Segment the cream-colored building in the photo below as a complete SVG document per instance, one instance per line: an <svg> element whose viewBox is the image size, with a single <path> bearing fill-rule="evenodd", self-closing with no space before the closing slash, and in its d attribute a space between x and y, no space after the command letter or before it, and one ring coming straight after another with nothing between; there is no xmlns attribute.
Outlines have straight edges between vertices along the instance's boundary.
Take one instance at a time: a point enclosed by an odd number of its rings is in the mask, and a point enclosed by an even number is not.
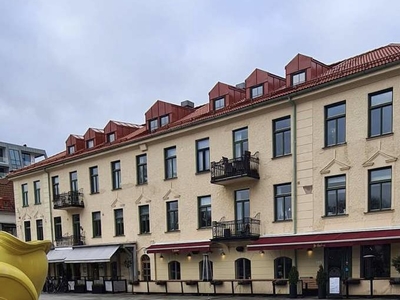
<svg viewBox="0 0 400 300"><path fill-rule="evenodd" d="M400 285L391 284L390 278L399 276L391 264L391 259L399 254L400 242L399 182L400 126L396 113L400 104L400 45L391 44L330 65L300 54L285 66L285 78L257 69L243 83L233 86L218 82L209 93L209 103L196 107L188 100L179 105L158 101L145 113L146 124L140 125L111 121L102 129L89 128L83 136L72 135L66 140L66 151L11 174L16 198L18 236L23 239L29 234L34 238L41 229L45 239L51 239L57 247L49 253L51 275L66 275L71 282L84 283L89 291L93 285L107 279L106 288L110 292L114 280L127 279L129 291L157 293L225 293L286 294L289 290L284 281L275 280L287 278L290 267L296 265L302 278L311 286L319 266L323 265L333 278L340 277L340 281L331 280L329 293L346 292L342 279L351 278L349 290L350 295L370 295L371 281L374 295L400 294ZM40 180L41 204L33 204L34 184Z"/></svg>

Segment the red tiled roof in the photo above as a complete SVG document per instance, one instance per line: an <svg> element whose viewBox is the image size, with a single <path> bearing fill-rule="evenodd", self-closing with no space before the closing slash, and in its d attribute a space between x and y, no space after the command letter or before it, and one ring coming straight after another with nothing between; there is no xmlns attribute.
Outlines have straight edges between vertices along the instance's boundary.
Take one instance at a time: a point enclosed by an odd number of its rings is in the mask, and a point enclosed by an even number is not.
<svg viewBox="0 0 400 300"><path fill-rule="evenodd" d="M10 178L17 175L47 166L58 163L59 161L70 160L90 154L115 148L121 145L139 141L148 137L155 136L210 119L222 116L245 108L252 105L265 103L269 101L304 92L305 94L311 88L322 87L329 83L333 83L337 80L343 79L351 75L356 75L366 71L373 71L375 68L384 66L393 63L400 63L400 44L390 44L383 47L328 65L329 69L319 77L299 85L280 88L262 97L255 99L243 99L223 109L216 111L209 111L208 104L197 107L193 112L177 121L162 127L151 133L146 130L146 127L129 123L117 122L125 126L139 127L136 131L111 143L106 142L93 148L79 151L72 155L66 155L65 151L37 163L15 171L10 174Z"/></svg>

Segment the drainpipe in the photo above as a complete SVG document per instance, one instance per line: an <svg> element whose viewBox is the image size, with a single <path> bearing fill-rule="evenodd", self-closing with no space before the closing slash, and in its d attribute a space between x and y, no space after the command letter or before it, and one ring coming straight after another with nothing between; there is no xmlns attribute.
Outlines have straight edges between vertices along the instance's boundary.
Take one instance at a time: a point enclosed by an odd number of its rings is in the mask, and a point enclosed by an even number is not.
<svg viewBox="0 0 400 300"><path fill-rule="evenodd" d="M138 281L138 266L137 251L137 247L136 243L133 245L132 258L133 264L132 262L133 281ZM133 288L132 289L133 291Z"/></svg>
<svg viewBox="0 0 400 300"><path fill-rule="evenodd" d="M292 162L293 162L292 192L293 208L292 212L293 224L293 233L296 234L297 232L297 106L295 102L289 95L288 99L291 104L292 104L293 108L293 124L293 128L292 133L293 131L293 137L292 142L293 140L292 150L293 154L293 158ZM297 250L295 250L295 258L294 256L295 263L294 263L297 267Z"/></svg>
<svg viewBox="0 0 400 300"><path fill-rule="evenodd" d="M50 175L46 168L44 168L44 171L47 175L48 186L49 202L50 221L51 233L51 242L55 241L54 236L53 220L52 213L51 196L51 190Z"/></svg>

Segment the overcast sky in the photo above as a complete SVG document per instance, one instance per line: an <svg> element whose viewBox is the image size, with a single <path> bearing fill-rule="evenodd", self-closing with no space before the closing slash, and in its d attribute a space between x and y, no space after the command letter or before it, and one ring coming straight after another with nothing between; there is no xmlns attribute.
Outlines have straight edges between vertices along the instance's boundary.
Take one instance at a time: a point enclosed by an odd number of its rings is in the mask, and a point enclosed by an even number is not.
<svg viewBox="0 0 400 300"><path fill-rule="evenodd" d="M393 42L400 42L400 22L398 16L400 1L352 0L337 1L309 0L276 1L196 0L151 0L135 1L111 0L107 1L97 0L36 1L0 0L0 141L45 149L49 156L64 150L66 140L71 133L83 135L89 127L102 128L111 120L143 124L145 111L158 99L177 104L186 99L192 100L196 106L208 102L208 93L218 80L233 85L244 81L256 67L284 77L285 65L299 52L329 64Z"/></svg>

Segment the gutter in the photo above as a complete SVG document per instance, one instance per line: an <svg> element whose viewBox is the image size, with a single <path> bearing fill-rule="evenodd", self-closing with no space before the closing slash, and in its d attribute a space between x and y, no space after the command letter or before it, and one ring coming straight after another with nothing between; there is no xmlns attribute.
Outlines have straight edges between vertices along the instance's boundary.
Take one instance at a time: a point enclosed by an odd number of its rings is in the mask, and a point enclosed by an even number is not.
<svg viewBox="0 0 400 300"><path fill-rule="evenodd" d="M50 221L49 219L51 230L51 242L55 241L54 235L53 220L52 210L51 197L51 188L50 179L50 175L46 167L43 169L47 176L48 191L49 195L49 209Z"/></svg>
<svg viewBox="0 0 400 300"><path fill-rule="evenodd" d="M399 65L400 61L396 61L385 64L346 76L301 90L269 100L265 100L247 105L242 108L239 108L217 116L209 116L196 122L196 121L168 129L155 134L151 137L147 136L142 138L120 143L110 147L107 149L101 148L92 152L91 151L79 157L80 159L97 154L101 154L112 151L112 150L140 143L146 141L151 141L152 137L155 137L166 135L185 128L203 124L213 120L221 119L238 113L245 112L258 107L262 107L295 97L303 95L329 87L336 84L355 79L364 75L376 72L394 66ZM21 175L29 174L40 170L40 168L37 169L33 168L24 173L22 172L14 176L12 174L8 174L8 178L18 177ZM77 160L73 157L69 159L62 159L62 163L64 163ZM60 165L61 163L54 162L54 163L47 165L47 168Z"/></svg>

